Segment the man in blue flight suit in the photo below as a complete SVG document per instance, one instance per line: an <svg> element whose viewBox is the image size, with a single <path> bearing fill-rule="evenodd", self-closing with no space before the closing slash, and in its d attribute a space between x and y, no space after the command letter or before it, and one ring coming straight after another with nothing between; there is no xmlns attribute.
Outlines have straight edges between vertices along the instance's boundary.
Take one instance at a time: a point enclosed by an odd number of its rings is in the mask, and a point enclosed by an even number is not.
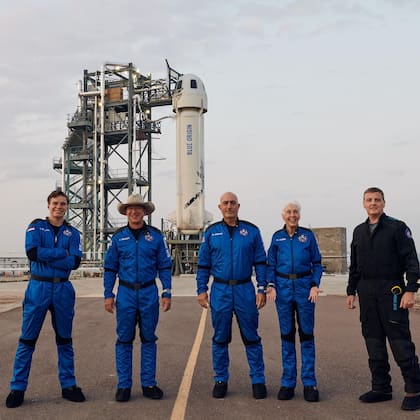
<svg viewBox="0 0 420 420"><path fill-rule="evenodd" d="M74 369L74 353L72 343L72 324L74 315L75 293L73 286L69 280L71 270L78 268L82 255L80 235L78 231L67 223L65 219L69 201L67 195L58 190L52 192L47 198L49 215L46 219L37 219L30 223L26 231L25 250L30 263L30 278L23 302L23 312L22 329L16 353L13 374L10 385L11 391L6 400L6 407L13 408L20 406L23 402L29 376L32 358L36 342L45 318L47 311L51 312L52 324L55 331L58 356L58 363L59 379L62 390L62 397L74 402L84 402L85 398L81 390L76 384Z"/></svg>
<svg viewBox="0 0 420 420"><path fill-rule="evenodd" d="M223 220L213 224L206 229L199 252L197 276L197 291L199 304L204 308L209 307L208 286L209 277L213 275L213 282L211 288L210 304L212 320L214 331L212 348L214 376L213 398L224 398L227 392L229 375L229 360L228 345L231 341L232 317L236 316L242 339L246 349L254 399L265 399L267 394L265 380L263 354L261 340L258 334L258 310L265 306L266 272L266 256L262 239L258 228L251 223L238 219L239 204L237 196L229 191L221 196L219 208L223 216ZM251 278L253 270L255 266L257 285L257 295Z"/></svg>
<svg viewBox="0 0 420 420"><path fill-rule="evenodd" d="M143 219L145 215L151 214L155 208L153 202L145 202L139 194L133 194L128 197L127 203L118 205L118 211L128 217L128 225L116 231L112 238L111 244L106 255L104 265L104 303L106 311L113 313L115 296L113 290L117 275L119 280L118 292L115 305L117 322L116 363L118 378L118 384L115 399L119 402L126 402L131 398L132 376L132 354L136 325L139 325L141 344L141 384L144 397L155 399L162 399L163 391L157 386L156 377L156 357L157 351L155 331L158 323L159 313L159 302L158 289L155 280L158 274L163 287L161 303L163 311L168 311L171 306L171 269L172 263L164 237L159 230L146 224Z"/></svg>

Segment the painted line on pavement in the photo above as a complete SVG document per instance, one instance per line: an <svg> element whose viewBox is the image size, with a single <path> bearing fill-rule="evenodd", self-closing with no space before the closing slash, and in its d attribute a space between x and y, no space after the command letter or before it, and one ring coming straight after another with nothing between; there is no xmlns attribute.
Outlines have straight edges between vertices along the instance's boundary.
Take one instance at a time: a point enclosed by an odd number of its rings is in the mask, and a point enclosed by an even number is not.
<svg viewBox="0 0 420 420"><path fill-rule="evenodd" d="M199 324L193 346L186 366L177 397L174 404L171 415L170 420L183 420L185 416L185 413L193 376L200 348L204 334L207 314L209 310L203 308Z"/></svg>

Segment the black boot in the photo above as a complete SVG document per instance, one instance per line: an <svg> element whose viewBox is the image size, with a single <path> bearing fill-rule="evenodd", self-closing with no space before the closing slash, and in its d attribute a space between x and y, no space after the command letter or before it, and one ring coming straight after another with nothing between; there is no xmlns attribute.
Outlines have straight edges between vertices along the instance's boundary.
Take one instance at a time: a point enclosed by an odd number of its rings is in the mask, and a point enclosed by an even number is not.
<svg viewBox="0 0 420 420"><path fill-rule="evenodd" d="M402 404L401 408L404 410L408 410L412 411L420 409L420 394L417 395L409 397L406 396L403 401Z"/></svg>
<svg viewBox="0 0 420 420"><path fill-rule="evenodd" d="M267 396L267 389L265 384L263 383L257 383L252 385L253 397L256 399L265 399Z"/></svg>
<svg viewBox="0 0 420 420"><path fill-rule="evenodd" d="M217 381L214 386L212 394L214 398L224 398L227 392L228 386L227 382Z"/></svg>
<svg viewBox="0 0 420 420"><path fill-rule="evenodd" d="M118 402L128 402L131 396L131 388L118 388L115 396L115 400Z"/></svg>
<svg viewBox="0 0 420 420"><path fill-rule="evenodd" d="M15 390L11 390L6 400L6 407L11 408L15 408L21 406L24 400L24 397L25 391Z"/></svg>
<svg viewBox="0 0 420 420"><path fill-rule="evenodd" d="M304 399L309 402L318 402L319 400L319 392L316 386L305 386L304 389Z"/></svg>
<svg viewBox="0 0 420 420"><path fill-rule="evenodd" d="M280 400L289 400L293 398L294 396L294 388L287 387L281 386L281 387L277 395L277 399Z"/></svg>
<svg viewBox="0 0 420 420"><path fill-rule="evenodd" d="M161 399L163 396L163 391L157 386L151 386L145 387L143 386L142 388L143 392L143 396L144 396L151 399Z"/></svg>
<svg viewBox="0 0 420 420"><path fill-rule="evenodd" d="M359 400L365 403L374 403L387 401L392 399L392 393L386 393L378 391L374 391L373 390L361 395L359 398Z"/></svg>
<svg viewBox="0 0 420 420"><path fill-rule="evenodd" d="M67 388L62 389L62 396L63 398L73 402L83 402L85 401L85 397L83 393L82 392L81 388L74 385L74 386Z"/></svg>

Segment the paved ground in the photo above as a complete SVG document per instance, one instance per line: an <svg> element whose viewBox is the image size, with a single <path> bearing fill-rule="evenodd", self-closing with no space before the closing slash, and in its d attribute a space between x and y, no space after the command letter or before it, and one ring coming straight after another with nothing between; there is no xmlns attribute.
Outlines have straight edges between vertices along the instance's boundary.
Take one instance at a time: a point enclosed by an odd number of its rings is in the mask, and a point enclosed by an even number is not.
<svg viewBox="0 0 420 420"><path fill-rule="evenodd" d="M27 282L0 282L0 326L1 336L0 369L0 419L59 419L105 419L122 416L126 419L185 419L189 420L226 419L333 419L411 419L418 418L418 413L401 412L400 406L403 395L403 387L398 368L391 362L394 381L394 400L379 404L368 405L358 402L358 395L369 389L369 377L366 352L360 333L358 310L352 311L345 309L345 276L323 276L323 287L324 292L317 305L316 323L317 371L321 400L317 405L303 401L301 384L297 387L295 400L281 402L276 399L281 371L280 342L277 318L274 305L268 305L261 311L260 332L263 342L269 395L267 399L257 401L252 398L243 346L236 325L230 347L231 361L231 376L228 395L224 400L212 399L211 340L212 332L209 316L205 317L194 296L195 285L192 277L174 278L173 306L170 312L161 314L158 332L158 380L166 395L162 401L147 400L140 395L138 379L138 358L134 358L134 383L132 399L124 404L114 402L116 382L114 361L115 320L112 315L104 312L101 280L97 278L82 279L73 281L78 295L73 339L76 357L76 372L79 383L86 395L87 401L81 405L62 400L57 378L54 338L48 317L39 339L33 360L29 387L26 393L25 402L19 409L4 408L21 321L20 303ZM420 347L420 311L413 311L411 315L413 338ZM201 319L205 328L202 342L196 339ZM138 356L138 337L135 343L135 352ZM196 365L191 354L196 354Z"/></svg>

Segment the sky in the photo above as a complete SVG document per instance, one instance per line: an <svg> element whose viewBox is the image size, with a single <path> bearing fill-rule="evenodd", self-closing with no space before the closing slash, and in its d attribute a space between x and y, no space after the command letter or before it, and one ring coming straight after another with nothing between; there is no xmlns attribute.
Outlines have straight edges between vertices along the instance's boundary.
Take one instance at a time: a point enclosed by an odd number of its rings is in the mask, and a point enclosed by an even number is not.
<svg viewBox="0 0 420 420"><path fill-rule="evenodd" d="M302 206L301 225L309 227L346 227L349 242L354 227L365 219L361 193L368 187L377 186L385 190L386 213L407 222L420 249L420 42L420 0L214 0L207 2L192 0L119 1L97 0L3 0L0 4L0 120L2 149L0 156L1 231L0 256L23 256L25 229L30 220L48 215L46 197L61 179L52 168L53 159L61 155L61 147L67 135L67 117L77 110L77 85L85 69L96 72L105 62L134 63L143 74L152 73L153 78L166 78L165 58L180 73L195 73L204 81L208 97L208 111L205 115L205 180L206 208L217 220L221 217L217 205L221 194L227 190L237 193L241 206L239 216L259 225L267 248L273 232L282 225L280 214L285 202L298 200ZM175 121L166 118L162 123L162 135L154 140L152 153L165 159L153 161L153 200L157 208L152 223L160 228L160 221L175 209ZM160 110L157 116L170 115L172 110L168 107Z"/></svg>

